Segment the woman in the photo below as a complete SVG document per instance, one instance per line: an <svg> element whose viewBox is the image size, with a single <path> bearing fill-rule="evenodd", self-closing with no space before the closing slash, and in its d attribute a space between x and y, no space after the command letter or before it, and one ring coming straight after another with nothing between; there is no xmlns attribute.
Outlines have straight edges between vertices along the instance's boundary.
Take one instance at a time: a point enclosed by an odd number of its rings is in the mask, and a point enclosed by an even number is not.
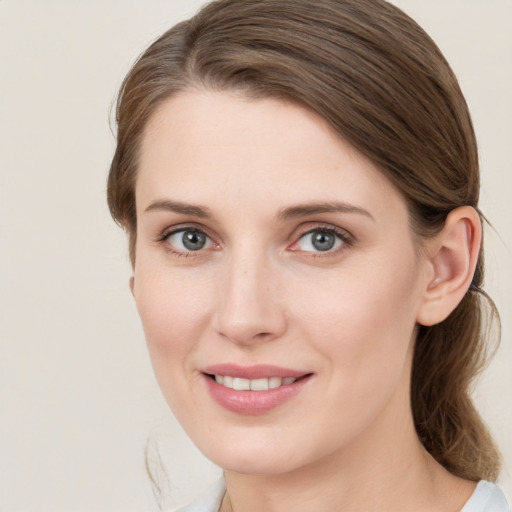
<svg viewBox="0 0 512 512"><path fill-rule="evenodd" d="M486 351L483 330L486 300L492 316L494 307L481 288L483 276L477 149L468 109L452 71L431 39L399 9L381 0L219 0L164 34L139 58L122 85L117 110L118 142L109 177L108 196L113 217L128 231L134 274L131 287L143 325L155 373L170 407L196 445L224 471L224 480L185 510L248 512L266 510L508 511L502 492L492 483L499 471L499 455L469 396L468 389Z"/></svg>

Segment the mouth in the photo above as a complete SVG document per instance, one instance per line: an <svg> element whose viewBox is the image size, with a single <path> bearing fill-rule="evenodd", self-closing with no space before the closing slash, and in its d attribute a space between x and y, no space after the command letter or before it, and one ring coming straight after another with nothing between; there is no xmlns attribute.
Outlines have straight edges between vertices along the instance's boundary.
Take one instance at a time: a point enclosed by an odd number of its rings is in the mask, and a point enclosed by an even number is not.
<svg viewBox="0 0 512 512"><path fill-rule="evenodd" d="M314 375L313 373L288 369L270 365L242 366L230 364L222 364L203 369L202 373L210 395L216 403L231 412L246 415L256 415L265 413L286 403L301 392Z"/></svg>
<svg viewBox="0 0 512 512"><path fill-rule="evenodd" d="M250 379L225 375L211 374L207 374L207 376L214 380L217 384L236 391L266 391L279 388L283 386L288 386L300 379L308 376L312 374L307 374L302 377L297 378L293 377L275 377Z"/></svg>

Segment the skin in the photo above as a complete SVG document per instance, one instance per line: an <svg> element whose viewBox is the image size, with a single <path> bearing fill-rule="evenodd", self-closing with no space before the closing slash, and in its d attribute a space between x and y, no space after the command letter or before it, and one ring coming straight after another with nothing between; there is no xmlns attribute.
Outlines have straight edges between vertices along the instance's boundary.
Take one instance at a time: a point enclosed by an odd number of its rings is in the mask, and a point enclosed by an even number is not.
<svg viewBox="0 0 512 512"><path fill-rule="evenodd" d="M150 119L142 142L136 190L138 232L132 289L143 324L155 373L167 402L195 444L205 455L225 470L228 492L221 509L240 512L293 510L297 511L460 510L475 486L449 474L424 451L415 433L409 402L410 371L417 325L440 322L462 297L479 243L478 222L469 208L452 215L441 237L420 248L411 231L405 200L372 163L332 131L322 119L303 107L270 99L251 100L228 92L186 91L166 101ZM219 406L207 392L201 367L227 362L243 365L273 364L314 374L300 392L284 404L264 414L252 416L230 412ZM168 232L193 228L207 234L206 248L190 252L181 243L181 232L170 237ZM335 248L321 253L311 244L311 230L338 230ZM342 202L349 209L326 212L289 208ZM168 202L188 207L173 212Z"/></svg>

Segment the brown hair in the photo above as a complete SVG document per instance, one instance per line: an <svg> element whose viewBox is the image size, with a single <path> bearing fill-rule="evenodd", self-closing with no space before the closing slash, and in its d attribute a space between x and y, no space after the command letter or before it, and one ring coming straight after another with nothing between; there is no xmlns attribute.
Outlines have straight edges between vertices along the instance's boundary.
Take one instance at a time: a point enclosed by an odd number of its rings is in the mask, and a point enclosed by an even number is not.
<svg viewBox="0 0 512 512"><path fill-rule="evenodd" d="M136 223L135 194L138 148L148 119L165 99L185 89L237 90L250 97L270 97L287 99L308 107L328 121L341 136L374 162L403 195L409 206L412 229L420 237L428 237L440 231L449 212L462 205L478 206L479 176L477 148L471 119L456 77L434 42L415 22L397 8L382 0L220 0L207 4L196 16L175 26L159 38L140 57L122 84L117 105L118 140L108 179L108 200L112 215L129 233L132 264L135 260ZM500 456L470 397L470 385L486 360L485 302L492 316L497 316L494 305L483 291L483 257L481 253L471 287L455 311L442 324L420 328L415 349L411 388L412 409L417 433L428 452L452 473L468 479L497 479Z"/></svg>

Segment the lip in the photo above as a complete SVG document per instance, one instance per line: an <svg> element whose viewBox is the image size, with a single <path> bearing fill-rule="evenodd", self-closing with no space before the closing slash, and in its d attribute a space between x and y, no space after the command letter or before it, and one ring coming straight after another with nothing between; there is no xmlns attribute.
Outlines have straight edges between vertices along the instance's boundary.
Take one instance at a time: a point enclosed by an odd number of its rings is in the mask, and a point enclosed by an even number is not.
<svg viewBox="0 0 512 512"><path fill-rule="evenodd" d="M252 379L278 377L283 378L289 377L298 378L303 377L312 372L296 370L272 365L263 365L263 364L247 366L243 366L231 363L225 363L206 367L201 370L204 373L212 375L228 375L234 377Z"/></svg>
<svg viewBox="0 0 512 512"><path fill-rule="evenodd" d="M299 393L310 380L313 375L311 372L306 372L270 365L241 366L228 363L206 367L202 370L203 378L210 394L216 403L228 411L244 415L257 415L266 413L282 405ZM261 391L241 391L228 388L216 382L210 375L226 375L248 379L279 377L283 378L292 377L298 379L291 384L272 389Z"/></svg>

